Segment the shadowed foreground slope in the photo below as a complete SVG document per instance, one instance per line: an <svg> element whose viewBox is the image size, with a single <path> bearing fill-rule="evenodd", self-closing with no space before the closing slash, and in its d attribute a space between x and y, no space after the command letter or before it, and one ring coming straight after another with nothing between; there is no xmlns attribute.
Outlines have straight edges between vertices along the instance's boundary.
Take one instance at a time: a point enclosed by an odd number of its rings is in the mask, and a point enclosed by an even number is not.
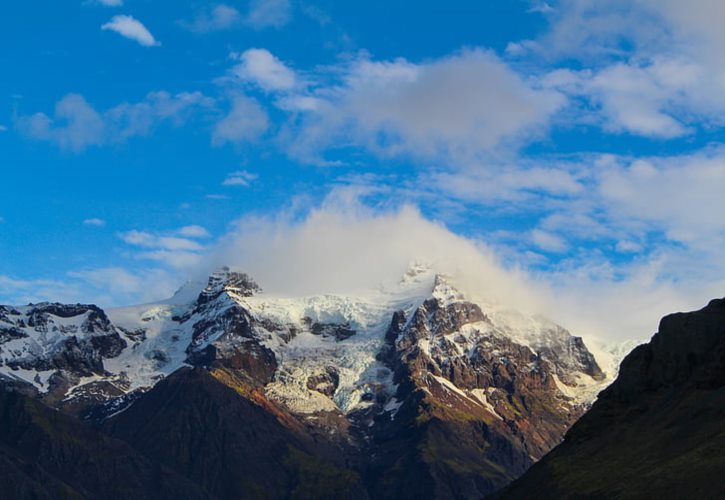
<svg viewBox="0 0 725 500"><path fill-rule="evenodd" d="M698 312L672 314L662 319L658 332L649 343L636 348L622 363L618 379L602 393L591 409L568 432L563 442L520 478L493 498L511 499L542 498L725 498L725 299L717 299Z"/></svg>
<svg viewBox="0 0 725 500"><path fill-rule="evenodd" d="M0 390L0 499L74 499L86 498L123 499L171 499L175 498L206 499L211 497L195 484L166 468L144 457L126 443L109 437L66 415L50 408L35 399L16 392Z"/></svg>

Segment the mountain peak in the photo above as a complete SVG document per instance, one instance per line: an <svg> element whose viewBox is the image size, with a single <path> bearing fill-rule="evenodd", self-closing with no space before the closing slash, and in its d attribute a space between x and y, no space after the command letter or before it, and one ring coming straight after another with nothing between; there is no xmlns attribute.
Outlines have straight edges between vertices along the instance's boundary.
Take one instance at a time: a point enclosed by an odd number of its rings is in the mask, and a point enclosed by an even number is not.
<svg viewBox="0 0 725 500"><path fill-rule="evenodd" d="M465 295L453 285L451 276L443 273L436 273L434 279L432 293L433 297L443 302L456 302L465 300Z"/></svg>
<svg viewBox="0 0 725 500"><path fill-rule="evenodd" d="M211 274L208 280L208 284L201 294L215 296L223 292L230 292L245 297L249 297L262 292L261 287L246 273L236 271L227 266L223 266Z"/></svg>

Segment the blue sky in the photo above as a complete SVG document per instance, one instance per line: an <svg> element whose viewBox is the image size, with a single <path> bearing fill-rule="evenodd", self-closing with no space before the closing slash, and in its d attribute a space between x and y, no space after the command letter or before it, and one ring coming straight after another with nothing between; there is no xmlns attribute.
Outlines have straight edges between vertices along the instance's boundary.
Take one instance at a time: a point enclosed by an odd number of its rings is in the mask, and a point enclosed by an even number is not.
<svg viewBox="0 0 725 500"><path fill-rule="evenodd" d="M393 218L403 206L416 207L422 224L436 223L492 252L504 268L520 270L562 298L588 294L618 310L697 306L706 296L721 293L725 279L722 249L725 242L725 149L721 146L725 121L725 67L721 61L725 38L717 22L725 13L719 1L636 0L486 1L411 2L262 0L242 1L36 0L4 4L0 24L3 76L0 80L0 302L59 300L120 304L159 298L202 269L251 221L285 221L285 230L306 225L314 212L347 213L358 223L367 218Z"/></svg>

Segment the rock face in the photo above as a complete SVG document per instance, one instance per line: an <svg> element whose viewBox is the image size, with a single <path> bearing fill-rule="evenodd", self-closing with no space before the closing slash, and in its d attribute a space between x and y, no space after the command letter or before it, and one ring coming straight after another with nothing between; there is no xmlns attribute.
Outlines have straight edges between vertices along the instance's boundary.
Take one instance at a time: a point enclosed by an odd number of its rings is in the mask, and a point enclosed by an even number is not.
<svg viewBox="0 0 725 500"><path fill-rule="evenodd" d="M308 497L330 490L339 498L481 498L515 479L554 446L588 405L589 395L609 382L582 340L552 322L468 299L445 278L421 266L410 269L399 283L359 296L267 297L248 275L225 268L213 274L191 299L187 289L167 302L102 311L96 307L50 304L0 309L0 374L5 384L91 423L130 444L154 461L193 481L218 499L244 497L250 491L268 491L271 498Z"/></svg>
<svg viewBox="0 0 725 500"><path fill-rule="evenodd" d="M408 320L403 310L396 313L386 336L387 344L380 357L393 371L397 390L391 402L383 399L380 403L399 407L396 412L382 412L376 415L371 437L376 458L370 465L371 488L376 498L476 498L500 488L525 471L531 464L559 442L563 434L583 410L558 390L554 377L562 368L550 349L548 359L504 336L476 304L439 295L437 283L433 298L426 300ZM585 348L579 356L591 356Z"/></svg>
<svg viewBox="0 0 725 500"><path fill-rule="evenodd" d="M670 315L662 319L659 329L649 344L639 346L623 360L617 380L601 394L590 410L570 429L563 442L496 498L628 498L722 498L725 493L723 478L725 471L725 299L717 299L700 311Z"/></svg>

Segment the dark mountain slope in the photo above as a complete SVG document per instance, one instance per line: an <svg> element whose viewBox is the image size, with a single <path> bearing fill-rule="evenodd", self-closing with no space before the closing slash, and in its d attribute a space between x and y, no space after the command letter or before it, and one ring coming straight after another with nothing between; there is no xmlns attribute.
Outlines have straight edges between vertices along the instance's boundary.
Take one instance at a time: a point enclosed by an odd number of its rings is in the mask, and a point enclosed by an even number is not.
<svg viewBox="0 0 725 500"><path fill-rule="evenodd" d="M205 369L181 369L158 384L127 410L106 422L105 429L111 434L127 441L151 458L164 463L222 498L366 498L365 492L355 473L316 454L315 444L301 432L296 432L294 421L286 421L285 416L246 398L243 393L221 382Z"/></svg>
<svg viewBox="0 0 725 500"><path fill-rule="evenodd" d="M543 498L725 498L725 299L718 299L700 311L669 315L661 321L659 331L648 344L639 347L623 360L618 379L602 393L591 409L570 430L561 444L495 498L508 499Z"/></svg>
<svg viewBox="0 0 725 500"><path fill-rule="evenodd" d="M0 390L0 499L168 499L177 498L200 499L212 498L195 485L167 468L152 463L123 442L104 435L71 417L49 408L37 400L14 391Z"/></svg>

